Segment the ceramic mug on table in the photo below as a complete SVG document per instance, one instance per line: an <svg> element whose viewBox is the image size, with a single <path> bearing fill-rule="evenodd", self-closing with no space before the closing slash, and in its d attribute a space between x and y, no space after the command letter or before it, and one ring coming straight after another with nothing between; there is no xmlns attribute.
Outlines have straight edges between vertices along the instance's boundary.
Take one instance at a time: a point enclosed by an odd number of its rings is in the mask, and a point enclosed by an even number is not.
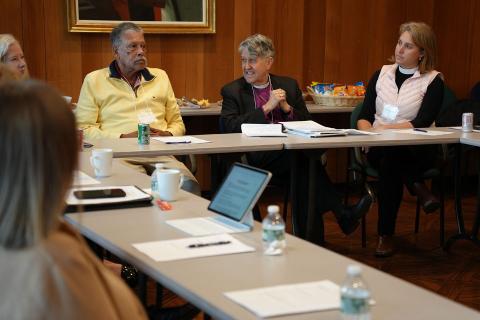
<svg viewBox="0 0 480 320"><path fill-rule="evenodd" d="M157 176L158 192L161 200L169 201L173 201L177 199L180 189L183 184L184 178L182 173L177 169L161 169L156 171Z"/></svg>
<svg viewBox="0 0 480 320"><path fill-rule="evenodd" d="M113 151L112 149L93 149L92 154L90 158L90 163L94 169L96 177L107 177L112 175Z"/></svg>

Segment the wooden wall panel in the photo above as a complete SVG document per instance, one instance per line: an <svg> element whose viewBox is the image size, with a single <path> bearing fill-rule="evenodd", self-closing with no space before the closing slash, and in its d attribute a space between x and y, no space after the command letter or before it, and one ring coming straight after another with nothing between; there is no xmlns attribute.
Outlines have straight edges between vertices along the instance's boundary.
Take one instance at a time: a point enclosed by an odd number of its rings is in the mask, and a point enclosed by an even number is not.
<svg viewBox="0 0 480 320"><path fill-rule="evenodd" d="M326 10L326 1L310 0L306 0L304 7L304 15L305 19L304 23L303 32L304 33L302 51L303 49L303 79L296 79L303 88L308 85L313 81L319 81L324 79L325 47L325 32Z"/></svg>
<svg viewBox="0 0 480 320"><path fill-rule="evenodd" d="M82 81L81 49L80 34L67 33L67 21L65 17L66 7L66 2L61 0L43 1L44 6L45 18L43 31L44 35L43 41L45 49L45 59L44 63L45 69L45 80L58 88L65 95L77 97ZM37 44L39 49L43 47Z"/></svg>
<svg viewBox="0 0 480 320"><path fill-rule="evenodd" d="M475 21L478 20L479 15L477 1L473 0L463 0L458 2L450 1L437 1L435 4L435 17L434 28L438 37L439 65L438 70L442 72L445 76L446 84L456 92L457 96L463 97L467 96L470 88L472 86L470 73L472 64L478 64L478 50L476 56L472 56L472 49L474 44L478 43L478 39L479 34L474 32ZM480 81L480 73L472 76ZM476 7L478 12L473 12Z"/></svg>
<svg viewBox="0 0 480 320"><path fill-rule="evenodd" d="M444 73L448 84L461 97L466 96L474 83L480 79L480 67L477 58L480 54L480 23L477 18L480 14L480 4L474 0L427 0L423 1L409 0L394 1L388 0L217 0L216 5L217 33L209 35L147 35L149 65L167 69L177 96L204 97L214 101L220 98L219 91L222 85L240 76L241 71L237 48L240 41L250 34L258 32L266 34L274 40L278 53L273 72L296 78L302 87L313 80L322 81L349 82L368 79L392 55L398 35L398 27L403 21L420 20L432 24L437 34L439 45L439 61L438 70ZM12 33L22 42L32 76L48 81L76 100L84 75L89 72L105 66L113 59L107 34L74 34L66 32L66 0L12 1L0 0L0 33Z"/></svg>
<svg viewBox="0 0 480 320"><path fill-rule="evenodd" d="M21 15L22 28L22 32L20 36L15 35L15 37L22 39L21 43L25 55L28 60L29 71L31 75L37 78L46 78L46 56L45 43L46 41L45 26L46 21L45 16L44 3L40 1L30 1L25 0L21 1L11 1L14 2L22 2L22 8L28 8L28 10L23 10L24 14ZM18 12L23 12L19 10Z"/></svg>

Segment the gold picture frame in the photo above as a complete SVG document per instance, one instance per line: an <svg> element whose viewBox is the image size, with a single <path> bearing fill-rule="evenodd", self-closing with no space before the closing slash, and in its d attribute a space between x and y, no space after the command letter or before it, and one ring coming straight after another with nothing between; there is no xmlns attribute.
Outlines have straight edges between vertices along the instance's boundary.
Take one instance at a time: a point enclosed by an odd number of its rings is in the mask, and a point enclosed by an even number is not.
<svg viewBox="0 0 480 320"><path fill-rule="evenodd" d="M146 33L215 33L215 0L67 0L68 32L75 32L107 33L111 32L112 28L119 23L125 21L130 21L134 22L143 28Z"/></svg>

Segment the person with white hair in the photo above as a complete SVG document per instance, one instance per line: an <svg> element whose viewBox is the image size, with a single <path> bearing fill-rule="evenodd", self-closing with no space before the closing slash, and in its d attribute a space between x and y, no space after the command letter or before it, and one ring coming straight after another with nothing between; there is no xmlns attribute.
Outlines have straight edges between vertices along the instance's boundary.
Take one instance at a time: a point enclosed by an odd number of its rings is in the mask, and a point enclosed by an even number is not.
<svg viewBox="0 0 480 320"><path fill-rule="evenodd" d="M17 79L25 79L29 78L28 68L22 48L17 40L10 34L0 34L0 62L6 65L14 74Z"/></svg>

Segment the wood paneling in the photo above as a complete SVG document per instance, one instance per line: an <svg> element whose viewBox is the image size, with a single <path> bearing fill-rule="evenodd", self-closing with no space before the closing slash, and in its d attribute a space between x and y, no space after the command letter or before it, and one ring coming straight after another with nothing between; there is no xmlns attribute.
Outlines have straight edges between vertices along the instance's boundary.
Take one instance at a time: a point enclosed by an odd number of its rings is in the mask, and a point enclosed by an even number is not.
<svg viewBox="0 0 480 320"><path fill-rule="evenodd" d="M266 34L274 40L277 50L277 56L273 72L294 77L302 87L313 80L322 81L349 82L368 79L392 55L397 37L399 23L411 20L424 21L433 25L438 38L439 48L439 63L437 69L443 73L449 86L461 97L465 97L474 83L480 79L480 67L478 60L480 53L480 22L476 17L480 16L480 4L474 0L427 0L423 1L409 0L396 1L384 0L218 0L216 4L217 33L210 35L147 35L149 62L151 66L160 67L167 71L177 96L204 97L214 100L220 99L219 91L222 85L242 75L237 51L238 43L248 35L257 32ZM66 94L77 98L84 75L92 70L107 66L112 58L108 34L74 34L66 32L66 0L11 1L0 0L0 33L12 33L22 42L32 75L53 84Z"/></svg>

